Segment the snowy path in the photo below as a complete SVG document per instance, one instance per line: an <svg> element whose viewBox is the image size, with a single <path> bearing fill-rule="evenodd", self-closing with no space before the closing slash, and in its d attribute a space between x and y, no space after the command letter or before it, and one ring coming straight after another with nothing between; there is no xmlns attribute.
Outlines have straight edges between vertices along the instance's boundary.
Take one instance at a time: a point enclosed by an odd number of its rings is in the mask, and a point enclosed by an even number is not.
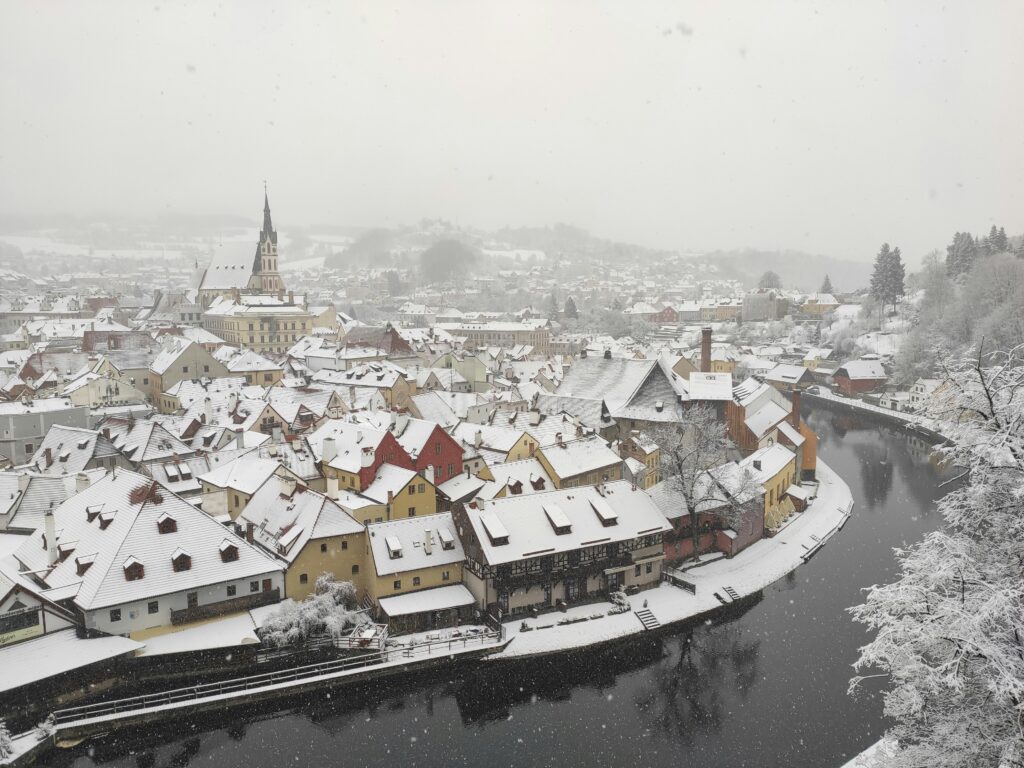
<svg viewBox="0 0 1024 768"><path fill-rule="evenodd" d="M660 625L679 622L722 607L724 603L716 597L716 592L727 602L749 596L768 586L799 566L846 522L853 504L852 496L846 483L819 459L817 472L819 483L818 495L805 512L798 515L775 537L757 542L734 558L717 560L687 571L684 578L697 586L696 595L666 583L628 598L634 611L608 616L611 603L602 602L573 607L564 612L507 622L506 629L511 642L500 652L487 659L505 659L566 651L641 633L646 629L635 612L648 609Z"/></svg>

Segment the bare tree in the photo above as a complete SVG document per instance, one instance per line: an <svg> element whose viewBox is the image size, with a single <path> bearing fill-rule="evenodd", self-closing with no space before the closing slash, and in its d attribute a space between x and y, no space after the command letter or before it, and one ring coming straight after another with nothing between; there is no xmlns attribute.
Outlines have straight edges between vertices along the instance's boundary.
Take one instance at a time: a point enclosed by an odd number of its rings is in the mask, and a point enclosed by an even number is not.
<svg viewBox="0 0 1024 768"><path fill-rule="evenodd" d="M660 448L662 477L685 505L689 515L694 559L698 557L702 519L716 521L736 529L750 514L752 507L763 493L763 489L750 472L729 459L729 453L735 449L727 434L726 426L712 406L699 404L690 407L681 423L668 426L655 432L655 439Z"/></svg>

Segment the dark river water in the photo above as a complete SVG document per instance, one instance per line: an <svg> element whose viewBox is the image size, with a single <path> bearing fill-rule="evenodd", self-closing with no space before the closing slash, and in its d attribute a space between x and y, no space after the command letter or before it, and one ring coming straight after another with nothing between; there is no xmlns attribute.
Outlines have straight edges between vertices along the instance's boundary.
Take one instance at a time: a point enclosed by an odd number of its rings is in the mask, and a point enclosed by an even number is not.
<svg viewBox="0 0 1024 768"><path fill-rule="evenodd" d="M879 696L849 697L846 690L857 648L868 639L862 627L852 623L844 609L861 601L861 587L889 580L896 572L891 548L913 543L940 523L933 507L940 479L924 448L894 429L822 411L808 418L820 438L820 454L849 484L857 502L850 522L811 562L764 592L762 598L735 614L652 639L642 637L603 651L582 651L569 658L477 667L314 696L271 708L171 723L165 728L103 738L70 752L51 753L47 759L64 766L215 766L257 768L265 766L629 766L838 766L876 740L883 729Z"/></svg>

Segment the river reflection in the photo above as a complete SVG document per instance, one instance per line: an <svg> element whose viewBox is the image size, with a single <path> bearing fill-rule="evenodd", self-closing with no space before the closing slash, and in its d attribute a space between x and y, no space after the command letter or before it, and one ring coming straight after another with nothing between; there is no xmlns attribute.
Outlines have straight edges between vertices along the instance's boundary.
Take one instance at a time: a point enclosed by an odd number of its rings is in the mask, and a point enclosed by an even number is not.
<svg viewBox="0 0 1024 768"><path fill-rule="evenodd" d="M925 447L894 429L820 411L807 418L818 434L820 455L849 482L857 505L848 526L805 566L763 592L763 596L730 615L656 637L640 636L609 649L579 652L567 658L500 664L482 662L478 667L317 694L288 704L169 724L167 728L115 735L52 757L54 764L79 768L95 765L126 767L338 765L365 766L398 762L403 766L619 766L642 763L646 766L837 766L875 740L883 727L878 697L849 698L845 690L857 649L867 638L851 621L845 609L862 599L861 587L890 579L895 571L891 548L912 543L938 524L930 509L941 479Z"/></svg>

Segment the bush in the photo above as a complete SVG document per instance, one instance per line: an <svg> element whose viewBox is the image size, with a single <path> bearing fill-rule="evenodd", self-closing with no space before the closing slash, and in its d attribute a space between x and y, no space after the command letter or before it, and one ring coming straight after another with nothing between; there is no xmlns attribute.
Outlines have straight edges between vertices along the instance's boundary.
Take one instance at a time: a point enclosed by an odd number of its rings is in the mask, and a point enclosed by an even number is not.
<svg viewBox="0 0 1024 768"><path fill-rule="evenodd" d="M356 590L352 582L337 582L332 573L326 573L317 578L314 589L314 594L302 602L286 601L271 615L259 632L263 643L271 647L282 647L290 645L300 645L312 637L325 634L335 638L345 634L347 630L370 623L365 613L356 609Z"/></svg>

